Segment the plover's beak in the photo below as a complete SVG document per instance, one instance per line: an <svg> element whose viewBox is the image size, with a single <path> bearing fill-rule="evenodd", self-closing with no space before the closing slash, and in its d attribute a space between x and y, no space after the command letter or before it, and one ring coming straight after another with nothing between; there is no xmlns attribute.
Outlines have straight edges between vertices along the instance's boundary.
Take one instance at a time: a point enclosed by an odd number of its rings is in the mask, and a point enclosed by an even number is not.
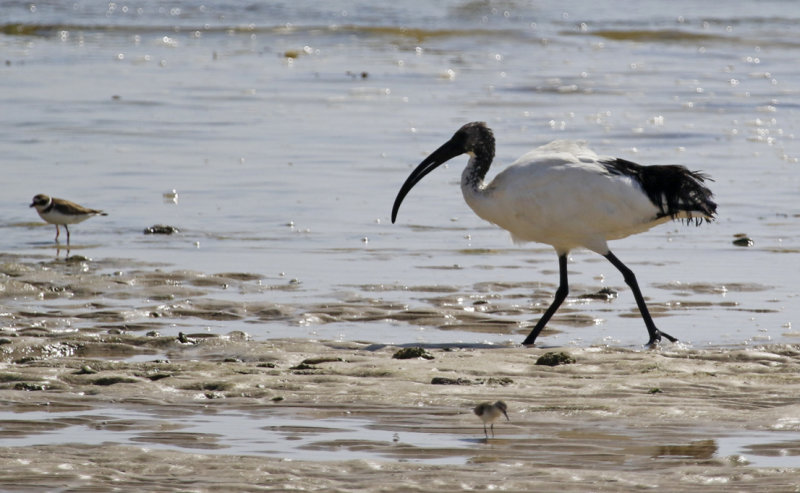
<svg viewBox="0 0 800 493"><path fill-rule="evenodd" d="M507 414L505 410L502 410L504 416L506 417L507 421L510 421L510 419Z"/></svg>
<svg viewBox="0 0 800 493"><path fill-rule="evenodd" d="M449 160L466 152L463 145L451 139L428 156L410 175L402 186L395 200L392 210L392 223L394 223L400 206L404 198L414 185L420 181L425 176L439 166Z"/></svg>
<svg viewBox="0 0 800 493"><path fill-rule="evenodd" d="M35 207L35 203L33 202L28 206L31 207Z"/></svg>

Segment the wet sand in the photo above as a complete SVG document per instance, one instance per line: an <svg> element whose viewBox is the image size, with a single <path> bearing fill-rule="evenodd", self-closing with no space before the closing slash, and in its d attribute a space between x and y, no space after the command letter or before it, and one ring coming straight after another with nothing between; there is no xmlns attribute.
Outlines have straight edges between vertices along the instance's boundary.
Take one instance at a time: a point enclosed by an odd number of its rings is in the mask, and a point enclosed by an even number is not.
<svg viewBox="0 0 800 493"><path fill-rule="evenodd" d="M497 490L634 491L653 488L686 491L795 491L800 485L800 349L795 344L701 349L670 343L651 350L610 347L529 348L470 345L428 345L430 358L394 359L400 347L373 343L294 339L255 340L242 331L201 331L203 320L236 319L236 303L197 301L189 315L153 309L146 323L130 315L152 301L148 297L175 300L227 283L243 292L256 275L183 273L183 282L164 281L178 274L140 265L124 274L113 270L126 261L109 261L106 274L82 261L34 261L3 257L4 310L0 344L0 455L3 461L0 489L17 491L62 490L256 491L269 489L408 491ZM494 438L485 439L481 423L470 411L478 402L502 399L508 404L510 421L496 421ZM576 362L552 367L535 364L544 353L566 351ZM263 304L255 311L273 322L292 316L292 308ZM63 320L89 320L80 328Z"/></svg>

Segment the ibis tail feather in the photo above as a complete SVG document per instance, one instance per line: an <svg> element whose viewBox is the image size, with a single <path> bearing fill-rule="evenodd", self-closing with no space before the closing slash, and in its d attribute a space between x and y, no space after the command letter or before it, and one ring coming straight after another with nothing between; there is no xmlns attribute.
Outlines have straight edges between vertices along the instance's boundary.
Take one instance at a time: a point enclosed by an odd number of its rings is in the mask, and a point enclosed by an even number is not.
<svg viewBox="0 0 800 493"><path fill-rule="evenodd" d="M622 159L617 159L602 161L603 166L613 174L629 176L639 183L650 200L660 211L658 217L669 217L673 219L681 218L697 224L714 219L717 205L713 200L713 193L705 184L705 180L714 181L707 175L698 171L692 171L682 165L656 165L644 166Z"/></svg>

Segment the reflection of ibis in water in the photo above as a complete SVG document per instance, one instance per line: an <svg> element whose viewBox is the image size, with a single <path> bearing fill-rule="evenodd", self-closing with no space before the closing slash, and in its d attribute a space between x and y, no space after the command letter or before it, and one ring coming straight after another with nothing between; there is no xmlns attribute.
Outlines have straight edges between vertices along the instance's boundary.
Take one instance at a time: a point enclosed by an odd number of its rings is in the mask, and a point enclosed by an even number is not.
<svg viewBox="0 0 800 493"><path fill-rule="evenodd" d="M462 174L461 187L466 202L478 216L509 231L515 242L536 241L554 246L559 258L560 282L553 301L522 344L531 345L568 294L567 255L575 247L584 247L604 256L620 271L633 293L649 334L648 346L655 343L663 336L675 343L677 339L657 329L648 310L633 272L610 251L606 241L627 237L673 219L680 219L698 224L714 218L716 207L712 192L703 184L709 176L678 165L644 166L618 158L598 156L581 142L558 140L528 152L486 184L484 179L494 157L495 143L492 131L481 121L463 125L449 140L430 155L414 170L400 189L393 206L392 217L393 223L403 199L415 184L441 164L461 154L468 154L470 159Z"/></svg>
<svg viewBox="0 0 800 493"><path fill-rule="evenodd" d="M507 420L510 420L507 414L507 405L502 401L497 401L493 404L486 402L480 404L473 409L474 414L478 416L483 421L486 438L488 439L488 433L485 424L490 423L492 433L492 437L494 437L493 424L501 415L505 416Z"/></svg>

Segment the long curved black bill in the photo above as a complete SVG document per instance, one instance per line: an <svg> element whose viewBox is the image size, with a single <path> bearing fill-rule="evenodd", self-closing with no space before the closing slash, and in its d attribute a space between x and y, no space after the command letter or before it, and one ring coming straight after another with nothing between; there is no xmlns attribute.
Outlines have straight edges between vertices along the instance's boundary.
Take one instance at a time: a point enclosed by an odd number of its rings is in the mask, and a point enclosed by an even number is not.
<svg viewBox="0 0 800 493"><path fill-rule="evenodd" d="M464 147L452 139L441 146L418 165L403 184L394 202L391 218L394 224L400 205L410 190L425 176L442 164L451 159L464 153Z"/></svg>

